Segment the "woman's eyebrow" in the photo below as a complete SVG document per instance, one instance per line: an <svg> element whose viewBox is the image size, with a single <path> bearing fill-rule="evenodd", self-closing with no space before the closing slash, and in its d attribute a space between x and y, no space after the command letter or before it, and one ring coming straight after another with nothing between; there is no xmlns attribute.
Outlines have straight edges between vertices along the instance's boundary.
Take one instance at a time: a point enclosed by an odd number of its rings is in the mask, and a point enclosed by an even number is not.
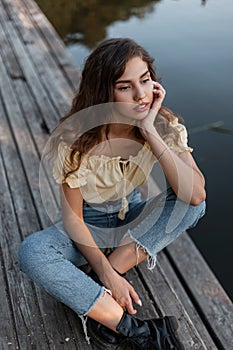
<svg viewBox="0 0 233 350"><path fill-rule="evenodd" d="M132 81L130 80L118 80L114 83L116 84L123 83L129 83ZM145 71L140 77L140 79L144 77L145 75L149 73L149 70Z"/></svg>

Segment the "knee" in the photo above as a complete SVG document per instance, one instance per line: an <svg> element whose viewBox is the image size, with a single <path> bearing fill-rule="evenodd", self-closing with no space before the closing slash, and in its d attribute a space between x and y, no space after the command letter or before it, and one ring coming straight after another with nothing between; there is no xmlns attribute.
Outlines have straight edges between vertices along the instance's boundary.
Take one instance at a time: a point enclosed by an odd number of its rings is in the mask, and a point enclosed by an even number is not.
<svg viewBox="0 0 233 350"><path fill-rule="evenodd" d="M192 210L193 222L191 226L189 227L191 228L195 226L198 222L204 215L206 211L206 202L205 201L201 202L199 205L193 206L191 206Z"/></svg>
<svg viewBox="0 0 233 350"><path fill-rule="evenodd" d="M206 208L206 202L204 201L203 200L200 204L195 206L197 214L198 215L201 217L205 214Z"/></svg>
<svg viewBox="0 0 233 350"><path fill-rule="evenodd" d="M42 258L44 250L44 243L40 234L42 232L36 232L27 237L21 244L18 251L18 263L19 269L27 274L32 270L36 268L40 263L40 261Z"/></svg>

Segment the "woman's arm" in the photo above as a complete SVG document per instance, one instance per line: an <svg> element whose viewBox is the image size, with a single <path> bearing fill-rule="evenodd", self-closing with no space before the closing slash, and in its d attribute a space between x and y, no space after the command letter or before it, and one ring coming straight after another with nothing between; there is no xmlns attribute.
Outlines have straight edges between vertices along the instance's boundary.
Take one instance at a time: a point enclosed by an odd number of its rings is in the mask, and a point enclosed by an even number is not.
<svg viewBox="0 0 233 350"><path fill-rule="evenodd" d="M119 275L112 267L109 261L96 244L90 232L83 219L83 200L81 192L79 188L70 188L67 184L63 184L61 188L61 200L63 224L68 234L82 254L88 262L106 288L110 289L113 297L122 307L126 307L130 314L135 314L136 312L132 304L132 298L137 304L140 298L130 283Z"/></svg>
<svg viewBox="0 0 233 350"><path fill-rule="evenodd" d="M81 192L79 188L70 188L67 184L63 184L61 190L61 202L63 223L66 230L71 239L72 239L77 247L100 278L104 271L110 274L115 273L111 266L107 258L98 247L95 242L90 232L83 219L83 200Z"/></svg>
<svg viewBox="0 0 233 350"><path fill-rule="evenodd" d="M157 82L153 82L154 86L153 93L154 91L154 100L148 115L140 122L139 127L141 127L142 132L159 162L168 181L176 194L178 198L192 205L198 205L206 199L205 187L205 182L204 177L195 162L191 154L187 151L177 154L170 150L169 148L159 135L154 125L156 117L160 109L166 93L162 85Z"/></svg>
<svg viewBox="0 0 233 350"><path fill-rule="evenodd" d="M152 150L155 155L159 160L159 162L168 181L176 194L178 198L193 205L198 205L205 200L206 196L205 189L205 182L204 177L194 160L191 154L187 151L177 154L170 150L166 144L161 138L157 132L154 127L154 130L150 131L149 133L145 132L144 133L150 145Z"/></svg>

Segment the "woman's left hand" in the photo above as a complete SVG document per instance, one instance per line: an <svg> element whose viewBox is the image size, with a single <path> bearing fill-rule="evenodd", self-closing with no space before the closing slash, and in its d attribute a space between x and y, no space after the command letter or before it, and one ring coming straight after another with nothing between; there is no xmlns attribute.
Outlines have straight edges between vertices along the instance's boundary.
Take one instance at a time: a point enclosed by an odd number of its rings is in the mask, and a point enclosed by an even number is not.
<svg viewBox="0 0 233 350"><path fill-rule="evenodd" d="M166 92L162 85L160 83L156 82L153 81L153 92L154 96L152 104L150 109L147 115L138 125L142 130L143 133L143 131L147 132L153 130L156 117L161 107L166 94Z"/></svg>

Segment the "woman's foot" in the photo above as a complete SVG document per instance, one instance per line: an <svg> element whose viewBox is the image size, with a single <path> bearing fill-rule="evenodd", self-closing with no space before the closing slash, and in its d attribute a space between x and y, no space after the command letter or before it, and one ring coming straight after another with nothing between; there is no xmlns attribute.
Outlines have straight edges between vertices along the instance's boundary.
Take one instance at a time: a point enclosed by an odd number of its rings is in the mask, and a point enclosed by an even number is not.
<svg viewBox="0 0 233 350"><path fill-rule="evenodd" d="M120 343L123 339L123 337L119 334L108 328L96 321L90 318L89 318L87 322L88 333L92 341L97 345L99 349L109 349L107 348L112 349L112 346L110 348L109 345L114 345L120 344Z"/></svg>
<svg viewBox="0 0 233 350"><path fill-rule="evenodd" d="M185 350L179 339L177 334L178 328L178 324L174 316L166 316L163 318L157 318L150 320L142 321L126 313L124 313L117 327L118 334L97 322L90 319L88 322L88 329L91 339L98 347L100 349L106 350L111 349L118 349L141 350L139 349L148 350Z"/></svg>

